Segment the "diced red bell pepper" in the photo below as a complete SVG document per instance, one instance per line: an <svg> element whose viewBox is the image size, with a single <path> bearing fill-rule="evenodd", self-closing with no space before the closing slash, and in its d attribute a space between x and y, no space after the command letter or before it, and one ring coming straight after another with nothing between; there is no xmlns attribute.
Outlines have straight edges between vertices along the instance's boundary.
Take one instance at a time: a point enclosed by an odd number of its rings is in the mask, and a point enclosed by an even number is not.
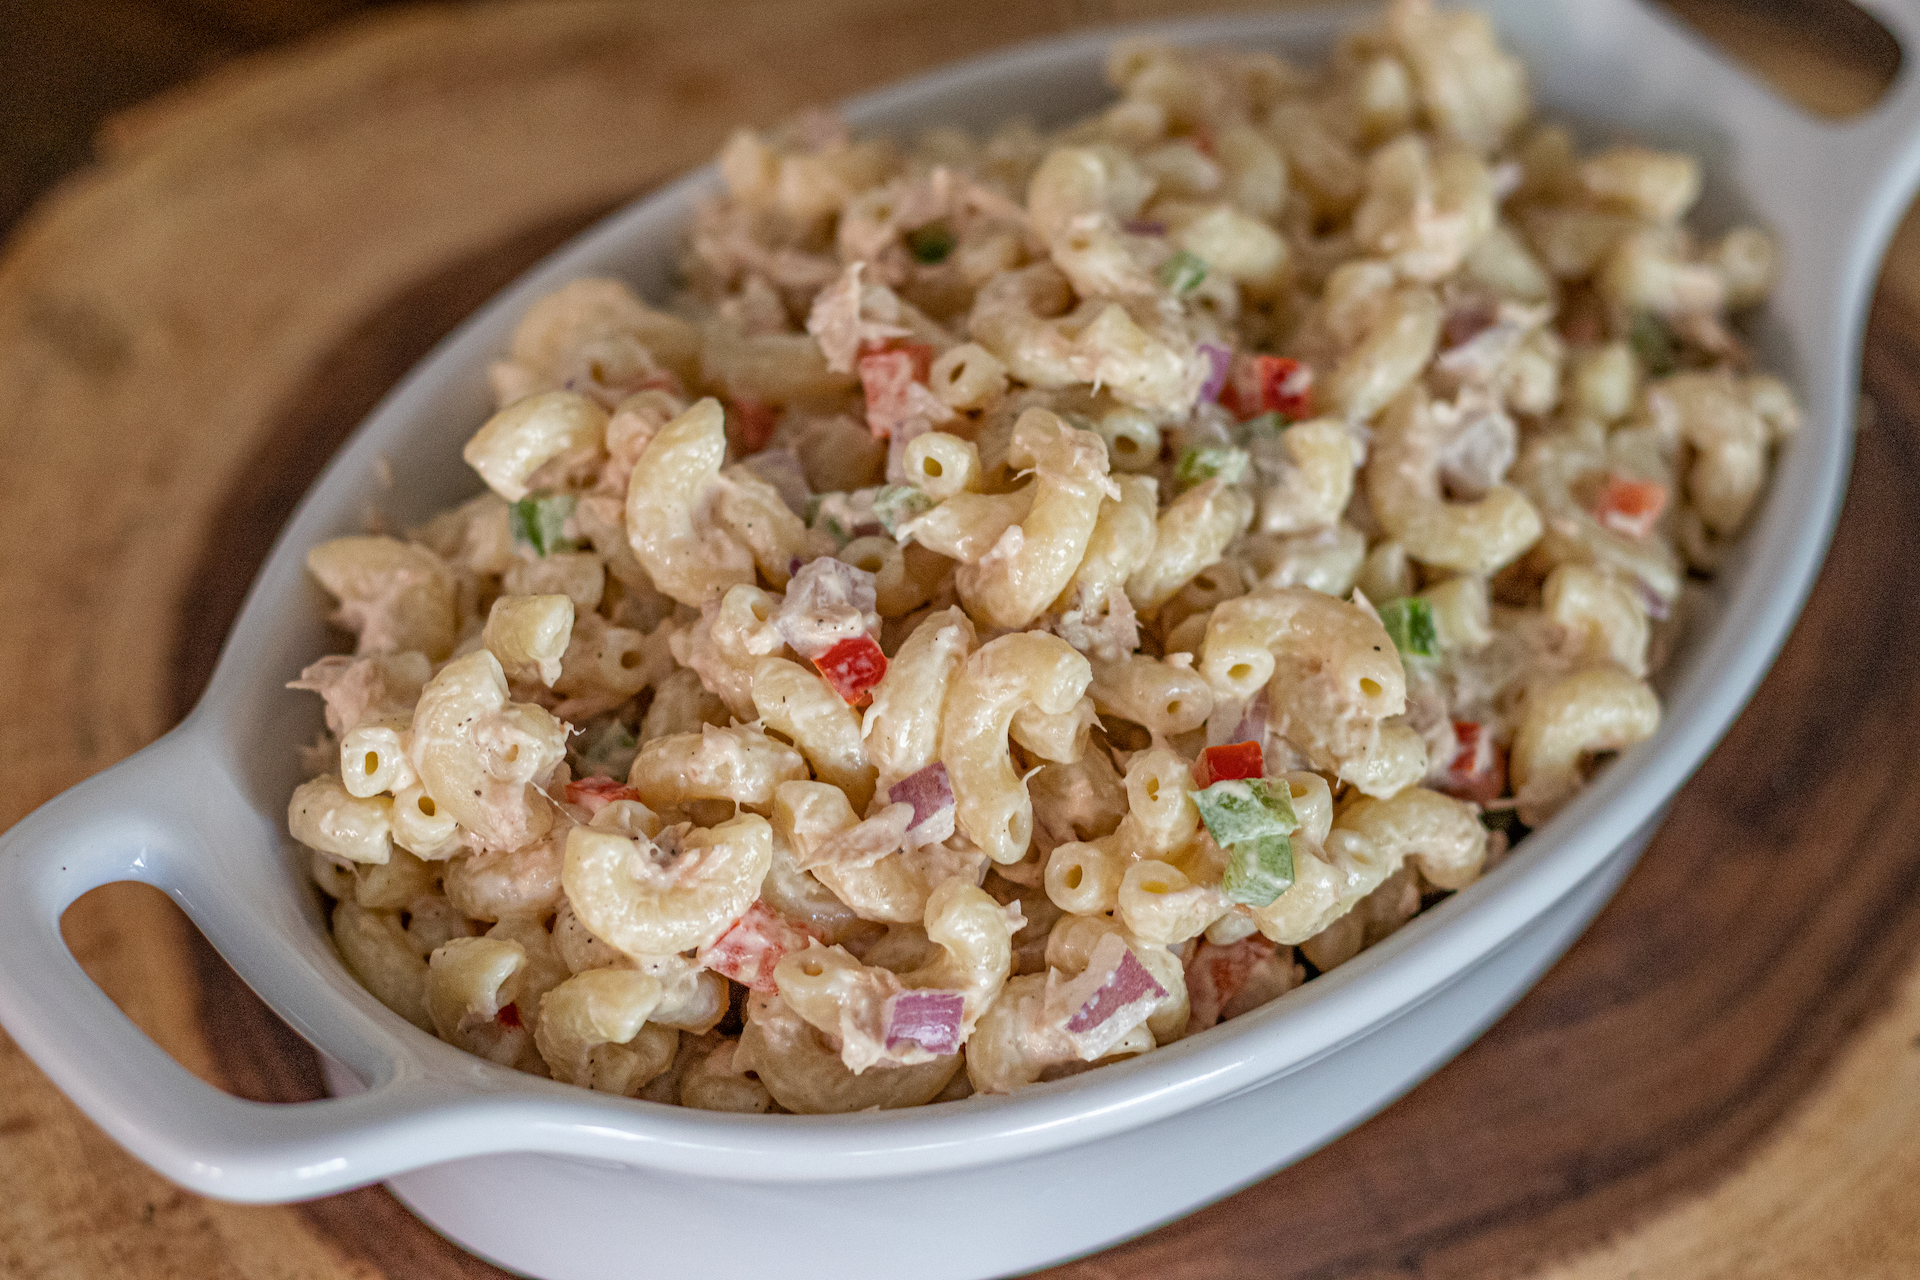
<svg viewBox="0 0 1920 1280"><path fill-rule="evenodd" d="M1243 419L1275 411L1290 422L1312 417L1313 409L1312 391L1313 375L1311 367L1295 359L1270 355L1256 355L1238 362L1221 397L1221 404Z"/></svg>
<svg viewBox="0 0 1920 1280"><path fill-rule="evenodd" d="M1456 721L1454 725L1458 749L1437 789L1457 798L1486 806L1505 792L1507 780L1506 753L1495 741L1485 726L1474 722Z"/></svg>
<svg viewBox="0 0 1920 1280"><path fill-rule="evenodd" d="M1665 486L1657 482L1610 476L1595 501L1594 514L1603 526L1631 537L1644 538L1650 535L1667 502L1667 491Z"/></svg>
<svg viewBox="0 0 1920 1280"><path fill-rule="evenodd" d="M711 945L697 953L697 958L704 967L754 990L769 993L777 991L773 970L782 957L791 952L805 949L809 941L808 933L776 914L760 900L756 900L741 917Z"/></svg>
<svg viewBox="0 0 1920 1280"><path fill-rule="evenodd" d="M730 400L729 422L738 454L756 454L768 444L778 424L779 412L774 406L758 400L741 397Z"/></svg>
<svg viewBox="0 0 1920 1280"><path fill-rule="evenodd" d="M502 1007L496 1016L496 1021L504 1027L517 1028L524 1025L517 1005L511 1003Z"/></svg>
<svg viewBox="0 0 1920 1280"><path fill-rule="evenodd" d="M814 659L819 672L841 697L851 705L862 705L869 700L870 692L886 674L888 662L878 643L869 635L860 635L841 640Z"/></svg>
<svg viewBox="0 0 1920 1280"><path fill-rule="evenodd" d="M566 784L566 797L569 803L579 805L587 809L590 815L596 814L608 804L616 800L640 800L638 791L614 778L594 776L571 781Z"/></svg>
<svg viewBox="0 0 1920 1280"><path fill-rule="evenodd" d="M1277 411L1290 420L1302 420L1312 415L1312 369L1299 361L1275 356L1263 355L1256 358L1261 411Z"/></svg>
<svg viewBox="0 0 1920 1280"><path fill-rule="evenodd" d="M1194 763L1192 773L1198 788L1204 789L1219 781L1260 778L1264 776L1263 750L1260 743L1252 741L1236 743L1206 748Z"/></svg>

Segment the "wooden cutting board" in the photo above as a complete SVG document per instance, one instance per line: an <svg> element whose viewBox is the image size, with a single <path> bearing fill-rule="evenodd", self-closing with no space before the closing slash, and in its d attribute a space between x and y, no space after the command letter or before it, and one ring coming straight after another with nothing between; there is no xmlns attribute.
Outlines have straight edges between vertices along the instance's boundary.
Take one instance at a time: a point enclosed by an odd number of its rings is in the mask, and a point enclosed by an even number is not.
<svg viewBox="0 0 1920 1280"><path fill-rule="evenodd" d="M759 0L731 5L562 1L393 11L239 64L112 121L97 165L38 206L0 258L0 827L159 735L192 705L254 570L299 494L366 410L442 334L513 275L602 212L708 156L727 133L979 50L1068 27L1171 11L1165 0L995 1L963 7L930 0ZM1920 237L1918 231L1896 244L1869 331L1858 461L1836 545L1804 618L1753 704L1695 780L1618 899L1535 991L1466 1054L1378 1118L1295 1168L1135 1242L1047 1274L1062 1277L1891 1277L1920 1275L1920 779L1909 761L1920 688ZM297 1207L237 1208L178 1191L119 1151L0 1036L0 1276L417 1280L501 1275L437 1238L377 1187ZM202 1077L253 1099L295 1101L320 1092L315 1062L158 893L115 885L70 912L67 937L91 973L152 1036ZM1872 81L1831 39L1802 39L1715 0L1688 6L1829 106L1861 101Z"/></svg>

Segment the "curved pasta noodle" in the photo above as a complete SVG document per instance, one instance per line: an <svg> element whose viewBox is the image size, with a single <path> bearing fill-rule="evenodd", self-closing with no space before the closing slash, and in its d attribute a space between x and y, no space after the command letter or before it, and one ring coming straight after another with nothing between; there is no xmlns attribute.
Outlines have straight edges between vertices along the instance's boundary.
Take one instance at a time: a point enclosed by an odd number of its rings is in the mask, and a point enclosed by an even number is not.
<svg viewBox="0 0 1920 1280"><path fill-rule="evenodd" d="M464 937L452 939L434 951L430 958L426 986L426 1002L435 1031L445 1042L507 1066L519 1065L532 1049L531 1040L524 1026L505 1026L495 1021L503 1008L519 998L519 977L527 962L525 951L516 943L488 938Z"/></svg>
<svg viewBox="0 0 1920 1280"><path fill-rule="evenodd" d="M672 860L661 866L661 852L652 841L576 827L568 834L562 880L573 911L595 936L631 956L665 955L709 945L754 902L771 862L772 831L764 817L744 814L712 828L688 830Z"/></svg>
<svg viewBox="0 0 1920 1280"><path fill-rule="evenodd" d="M1659 726L1659 701L1645 682L1615 668L1595 668L1572 673L1527 693L1511 749L1510 769L1523 820L1534 826L1556 812L1580 785L1579 763L1583 754L1619 750L1650 737Z"/></svg>
<svg viewBox="0 0 1920 1280"><path fill-rule="evenodd" d="M1145 860L1132 864L1123 875L1117 898L1117 916L1130 933L1152 944L1176 944L1197 936L1228 910L1230 905L1216 887L1195 883L1176 867L1158 860Z"/></svg>
<svg viewBox="0 0 1920 1280"><path fill-rule="evenodd" d="M940 727L948 693L975 640L974 627L962 609L954 607L927 617L900 647L873 693L873 700L864 717L862 728L868 758L877 769L879 785L885 787L933 763L939 757Z"/></svg>
<svg viewBox="0 0 1920 1280"><path fill-rule="evenodd" d="M809 775L802 754L751 726L719 728L704 724L699 732L660 737L644 744L635 758L627 780L647 804L660 809L697 800L728 800L748 809L764 812L773 801L775 788L782 782L804 779Z"/></svg>
<svg viewBox="0 0 1920 1280"><path fill-rule="evenodd" d="M1334 525L1347 507L1353 492L1358 453L1354 440L1342 423L1329 419L1319 419L1290 425L1280 432L1275 445L1283 458L1279 478L1260 492L1257 527L1262 533L1293 534Z"/></svg>
<svg viewBox="0 0 1920 1280"><path fill-rule="evenodd" d="M423 689L412 722L412 760L422 785L438 806L488 846L511 850L538 840L554 823L553 807L537 786L563 758L567 727L538 705L510 702L503 671L495 656L483 649L448 663Z"/></svg>
<svg viewBox="0 0 1920 1280"><path fill-rule="evenodd" d="M844 791L856 810L864 810L873 795L877 769L868 760L862 738L860 717L817 675L784 658L764 658L755 668L752 687L753 704L763 725L789 739L812 766L816 776Z"/></svg>
<svg viewBox="0 0 1920 1280"><path fill-rule="evenodd" d="M1084 757L1097 716L1092 699L1084 697L1065 713L1054 714L1041 711L1031 705L1020 707L1015 713L1009 727L1009 737L1032 756L1052 762L1073 763Z"/></svg>
<svg viewBox="0 0 1920 1280"><path fill-rule="evenodd" d="M1551 571L1542 587L1542 603L1545 616L1567 630L1585 664L1598 665L1610 662L1634 678L1646 676L1651 627L1643 605L1633 591L1605 572L1586 565L1564 564Z"/></svg>
<svg viewBox="0 0 1920 1280"><path fill-rule="evenodd" d="M492 605L481 642L494 655L509 679L535 679L552 687L561 675L562 658L568 649L574 626L574 602L565 594L524 596L501 596Z"/></svg>
<svg viewBox="0 0 1920 1280"><path fill-rule="evenodd" d="M1153 549L1157 530L1158 482L1147 476L1125 475L1116 477L1119 494L1104 499L1083 557L1068 586L1055 603L1056 610L1094 608L1125 586L1129 577Z"/></svg>
<svg viewBox="0 0 1920 1280"><path fill-rule="evenodd" d="M773 1104L772 1095L761 1081L742 1067L737 1060L738 1040L722 1039L689 1063L679 1082L678 1099L681 1105L698 1109L743 1114L760 1114L769 1111Z"/></svg>
<svg viewBox="0 0 1920 1280"><path fill-rule="evenodd" d="M583 396L569 391L547 391L528 396L500 410L471 438L463 450L464 460L502 497L513 502L528 496L529 482L542 467L568 454L597 455L605 441L608 419L606 411Z"/></svg>
<svg viewBox="0 0 1920 1280"><path fill-rule="evenodd" d="M657 588L680 603L695 605L735 584L753 584L754 560L751 552L715 525L707 509L726 450L723 413L718 401L707 397L665 425L652 438L633 469L626 500L627 527L632 550Z"/></svg>
<svg viewBox="0 0 1920 1280"><path fill-rule="evenodd" d="M540 839L514 849L481 849L447 862L443 877L446 894L466 917L493 922L515 916L542 916L556 908L561 896L560 872L567 825L559 824Z"/></svg>
<svg viewBox="0 0 1920 1280"><path fill-rule="evenodd" d="M384 796L355 797L338 779L329 775L314 779L298 787L289 801L288 820L291 835L309 848L354 863L380 864L388 861L392 852L391 800Z"/></svg>
<svg viewBox="0 0 1920 1280"><path fill-rule="evenodd" d="M1254 514L1254 503L1248 495L1215 477L1191 489L1158 515L1151 550L1141 558L1127 579L1126 592L1136 609L1151 611L1167 601L1199 573L1219 562L1232 540L1246 529Z"/></svg>
<svg viewBox="0 0 1920 1280"><path fill-rule="evenodd" d="M1033 502L1020 523L1008 527L985 554L960 569L955 579L960 598L970 613L984 625L1012 628L1030 625L1065 588L1082 561L1097 521L1102 500L1114 488L1108 479L1104 445L1094 434L1067 427L1055 413L1029 408L1016 423L1008 460L1015 466L1035 470Z"/></svg>
<svg viewBox="0 0 1920 1280"><path fill-rule="evenodd" d="M1440 478L1435 424L1427 398L1416 388L1399 397L1381 419L1366 471L1368 498L1383 526L1416 559L1435 567L1476 574L1489 574L1515 559L1538 539L1542 530L1541 516L1518 489L1498 483L1477 500L1458 502L1445 499Z"/></svg>
<svg viewBox="0 0 1920 1280"><path fill-rule="evenodd" d="M713 486L712 513L714 525L736 544L747 549L760 573L776 588L784 590L790 575L790 567L796 559L810 558L808 531L802 519L789 507L778 490L744 466L727 467Z"/></svg>
<svg viewBox="0 0 1920 1280"><path fill-rule="evenodd" d="M1396 869L1401 858L1412 861L1428 882L1441 889L1461 889L1478 877L1486 855L1487 833L1471 805L1427 789L1415 786L1387 799L1363 798L1346 807L1335 819L1325 845L1338 861L1345 841L1364 840L1385 853Z"/></svg>
<svg viewBox="0 0 1920 1280"><path fill-rule="evenodd" d="M1663 419L1692 452L1692 460L1685 473L1686 495L1711 533L1722 538L1740 529L1757 496L1766 472L1767 451L1775 434L1765 418L1756 409L1733 378L1723 374L1686 372L1675 374L1650 384L1645 392L1649 408L1657 423Z"/></svg>
<svg viewBox="0 0 1920 1280"><path fill-rule="evenodd" d="M331 920L334 944L351 974L385 1006L425 1031L434 1030L426 1002L427 964L414 950L395 913L369 911L348 899L336 904Z"/></svg>
<svg viewBox="0 0 1920 1280"><path fill-rule="evenodd" d="M1189 666L1180 666L1136 653L1117 662L1094 662L1089 693L1098 711L1140 724L1159 742L1170 736L1187 733L1204 725L1214 706L1213 691L1204 678Z"/></svg>
<svg viewBox="0 0 1920 1280"><path fill-rule="evenodd" d="M1432 358L1440 335L1441 308L1431 289L1411 287L1392 292L1379 307L1376 317L1356 346L1338 363L1327 382L1329 404L1351 421L1369 421L1411 385Z"/></svg>
<svg viewBox="0 0 1920 1280"><path fill-rule="evenodd" d="M1421 787L1410 787L1387 799L1361 798L1344 809L1316 839L1305 820L1296 834L1294 850L1295 883L1271 904L1253 910L1253 918L1264 935L1281 944L1298 944L1311 938L1345 915L1410 860L1439 887L1459 888L1475 879L1485 861L1487 834L1472 806ZM1294 802L1297 809L1305 798L1297 787Z"/></svg>
<svg viewBox="0 0 1920 1280"><path fill-rule="evenodd" d="M646 1019L660 1001L661 986L657 978L634 970L598 969L575 975L551 990L541 1000L536 1046L557 1080L631 1097L671 1064L678 1041L677 1033L665 1028L649 1027Z"/></svg>
<svg viewBox="0 0 1920 1280"><path fill-rule="evenodd" d="M1037 489L1030 485L1009 493L982 493L967 491L956 493L905 527L916 543L963 564L973 564L988 554L1014 526L1029 516Z"/></svg>
<svg viewBox="0 0 1920 1280"><path fill-rule="evenodd" d="M756 1073L778 1104L797 1114L836 1114L922 1105L935 1099L960 1069L964 1057L957 1053L913 1065L855 1073L845 1066L837 1049L828 1043L824 1035L777 998L753 1002L735 1057L735 1066Z"/></svg>
<svg viewBox="0 0 1920 1280"><path fill-rule="evenodd" d="M1029 704L1050 715L1068 712L1078 703L1092 679L1089 661L1058 638L1038 632L1009 634L986 644L968 658L950 692L941 734L941 756L949 771L956 804L956 823L960 831L996 863L1009 864L1024 859L1032 837L1032 808L1023 781L1013 769L1005 747L1014 712Z"/></svg>

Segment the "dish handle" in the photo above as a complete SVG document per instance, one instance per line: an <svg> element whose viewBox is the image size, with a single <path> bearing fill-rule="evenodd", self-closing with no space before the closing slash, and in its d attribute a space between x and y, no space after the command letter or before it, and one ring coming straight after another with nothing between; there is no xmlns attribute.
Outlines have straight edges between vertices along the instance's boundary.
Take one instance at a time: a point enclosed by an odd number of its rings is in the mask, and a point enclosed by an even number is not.
<svg viewBox="0 0 1920 1280"><path fill-rule="evenodd" d="M1718 68L1736 73L1703 81L1742 99L1739 109L1756 132L1773 131L1778 140L1757 151L1744 181L1775 187L1789 201L1805 205L1806 225L1831 229L1813 249L1818 261L1808 263L1829 293L1852 312L1870 288L1885 246L1920 181L1920 0L1851 0L1891 33L1901 57L1894 79L1874 107L1841 121L1820 117L1782 95L1700 33L1651 0L1632 0L1635 9L1666 32L1680 35Z"/></svg>
<svg viewBox="0 0 1920 1280"><path fill-rule="evenodd" d="M1920 181L1920 0L1852 0L1886 28L1900 49L1900 62L1894 80L1874 107L1857 117L1839 122L1813 121L1801 113L1801 119L1817 133L1812 150L1822 187L1839 209L1852 208L1852 237L1870 245L1875 263Z"/></svg>
<svg viewBox="0 0 1920 1280"><path fill-rule="evenodd" d="M370 1085L354 1096L287 1104L258 1103L223 1093L185 1070L129 1020L81 968L61 937L60 916L84 892L107 883L138 880L168 892L229 959L275 946L284 963L289 946L276 921L227 901L245 888L225 881L232 863L218 852L240 815L257 828L261 820L239 795L180 788L181 777L206 778L209 747L188 723L151 746L52 800L0 837L0 1022L24 1051L102 1129L155 1170L194 1191L224 1199L265 1204L305 1199L367 1184L449 1156L472 1153L476 1138L493 1130L492 1150L506 1125L474 1121L485 1083L440 1070L430 1080L398 1017L303 974L302 1017L288 1019L311 1040L359 1045L366 1059L348 1065ZM325 1034L344 1023L352 1029L345 1035ZM283 1012L295 1007L266 995Z"/></svg>

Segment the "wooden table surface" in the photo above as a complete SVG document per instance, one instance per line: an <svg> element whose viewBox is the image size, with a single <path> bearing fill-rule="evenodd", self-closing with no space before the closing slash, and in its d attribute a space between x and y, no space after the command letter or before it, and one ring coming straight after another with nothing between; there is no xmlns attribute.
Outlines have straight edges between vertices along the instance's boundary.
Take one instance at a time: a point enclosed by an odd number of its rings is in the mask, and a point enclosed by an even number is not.
<svg viewBox="0 0 1920 1280"><path fill-rule="evenodd" d="M299 494L376 398L461 317L577 227L710 153L727 132L1018 38L1175 9L1163 0L991 0L964 8L931 0L748 0L720 24L699 0L632 5L593 0L364 11L350 0L308 7L275 0L73 6L18 0L0 68L0 227L38 197L0 252L0 826L161 734L197 697L251 575ZM1907 227L1890 255L1868 335L1858 459L1835 546L1803 619L1749 710L1695 779L1617 900L1533 993L1458 1060L1349 1137L1247 1191L1131 1243L1046 1274L1058 1277L1913 1277L1920 1269L1920 773L1910 762L1920 674L1920 230ZM235 1207L176 1190L111 1144L0 1036L0 1276L425 1280L502 1274L436 1238L377 1187L294 1207ZM64 923L75 954L134 1020L199 1076L248 1098L291 1101L318 1094L316 1063L157 892L111 885L78 903ZM1689 0L1678 8L1829 111L1869 101L1893 59L1878 29L1816 0ZM43 191L75 162L75 122L123 106L97 135L97 160ZM130 99L216 62L212 73L135 107Z"/></svg>

